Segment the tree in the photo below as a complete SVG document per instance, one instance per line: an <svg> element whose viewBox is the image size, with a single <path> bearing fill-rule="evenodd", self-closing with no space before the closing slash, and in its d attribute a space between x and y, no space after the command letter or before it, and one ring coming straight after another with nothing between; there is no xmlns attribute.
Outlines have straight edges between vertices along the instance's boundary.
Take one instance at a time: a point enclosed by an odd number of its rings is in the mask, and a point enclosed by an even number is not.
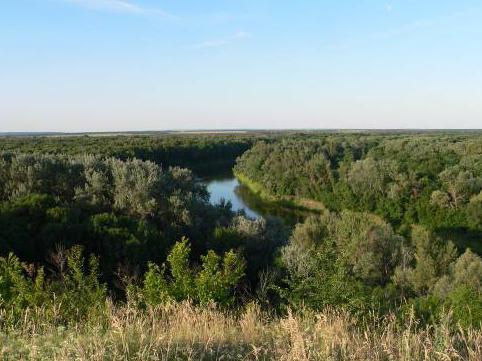
<svg viewBox="0 0 482 361"><path fill-rule="evenodd" d="M162 172L160 167L151 162L143 162L137 159L125 161L116 160L112 159L111 161L114 189L114 207L124 211L133 216L138 216L142 218L153 217L156 213L160 204L161 187L162 181Z"/></svg>
<svg viewBox="0 0 482 361"><path fill-rule="evenodd" d="M405 268L398 266L394 280L399 285L411 288L419 294L425 294L432 290L438 279L447 273L450 265L456 258L456 250L453 242L444 242L441 238L434 236L432 232L421 226L413 226L411 237L414 248L414 254L413 265Z"/></svg>
<svg viewBox="0 0 482 361"><path fill-rule="evenodd" d="M378 303L388 303L380 299L393 292L384 292L395 268L401 261L403 238L395 234L389 225L374 215L347 211L338 214L326 212L319 217L310 217L302 224L297 226L287 246L283 248L281 259L286 271L286 282L289 289L282 292L289 302L296 306L304 304L319 309L326 305L346 305L358 311L372 307L372 299ZM377 287L384 289L377 291Z"/></svg>
<svg viewBox="0 0 482 361"><path fill-rule="evenodd" d="M467 208L467 217L470 227L474 229L482 230L482 191L476 195L471 198Z"/></svg>
<svg viewBox="0 0 482 361"><path fill-rule="evenodd" d="M369 283L383 285L388 282L400 260L400 256L404 240L401 236L395 234L391 226L377 216L366 213L359 213L344 210L328 224L328 230L331 238L335 239L340 257L351 269L355 277L359 278Z"/></svg>
<svg viewBox="0 0 482 361"><path fill-rule="evenodd" d="M482 296L482 259L471 251L470 249L467 249L464 254L451 264L449 268L449 272L438 280L434 287L434 294L442 298L446 298L451 292L460 287L465 287L470 289Z"/></svg>

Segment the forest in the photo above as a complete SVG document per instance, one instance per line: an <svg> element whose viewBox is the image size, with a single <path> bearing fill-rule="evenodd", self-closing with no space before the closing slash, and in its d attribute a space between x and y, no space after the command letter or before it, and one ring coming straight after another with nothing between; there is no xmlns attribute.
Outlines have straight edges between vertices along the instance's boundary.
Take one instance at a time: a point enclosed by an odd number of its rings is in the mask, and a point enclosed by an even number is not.
<svg viewBox="0 0 482 361"><path fill-rule="evenodd" d="M95 136L83 135L76 136L26 137L3 137L1 141L1 150L28 153L75 155L90 154L104 157L109 156L124 160L133 158L152 161L160 165L185 167L194 170L198 173L209 172L205 165L229 168L234 166L236 158L241 155L253 145L256 140L269 139L277 135L271 132L257 132L253 135L238 134L234 136L193 134L180 135L163 133L154 136L144 135L99 135Z"/></svg>
<svg viewBox="0 0 482 361"><path fill-rule="evenodd" d="M482 132L358 132L259 132L242 134L154 135L51 137L0 137L0 354L3 359L196 360L478 360L482 359ZM259 198L287 208L306 210L310 215L293 227L275 217L252 219L226 201L212 204L205 184L199 180L204 174L230 171Z"/></svg>

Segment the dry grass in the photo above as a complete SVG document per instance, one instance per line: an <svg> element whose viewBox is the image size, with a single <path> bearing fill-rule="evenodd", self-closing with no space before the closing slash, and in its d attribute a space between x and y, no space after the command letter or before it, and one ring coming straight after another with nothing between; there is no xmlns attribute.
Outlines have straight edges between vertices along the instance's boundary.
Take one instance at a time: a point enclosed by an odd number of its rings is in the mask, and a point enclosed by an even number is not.
<svg viewBox="0 0 482 361"><path fill-rule="evenodd" d="M43 323L41 311L27 313L20 323L13 328L0 330L0 357L5 360L227 360L451 360L482 360L482 334L480 330L451 332L444 324L433 328L417 330L412 322L401 327L393 319L373 320L364 326L359 326L347 313L332 311L315 314L309 313L299 316L290 313L282 318L269 317L261 312L256 305L250 305L240 314L230 314L211 308L200 308L186 303L179 305L168 305L144 312L130 307L108 307L106 321L80 325L74 325L67 328L55 326L51 321Z"/></svg>

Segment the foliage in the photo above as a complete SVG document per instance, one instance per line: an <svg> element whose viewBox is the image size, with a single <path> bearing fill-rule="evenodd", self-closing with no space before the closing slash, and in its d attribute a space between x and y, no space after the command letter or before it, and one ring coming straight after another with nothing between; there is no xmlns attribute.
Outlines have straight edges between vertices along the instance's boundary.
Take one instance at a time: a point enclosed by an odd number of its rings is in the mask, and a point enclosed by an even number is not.
<svg viewBox="0 0 482 361"><path fill-rule="evenodd" d="M400 309L400 314L408 314L413 306L418 317L425 322L434 322L440 319L443 313L452 310L454 323L476 327L480 325L478 309L482 292L482 259L469 250L459 257L452 243L448 243L421 226L414 226L410 238L406 239L400 235L395 234L389 225L376 216L364 213L357 213L345 210L339 214L327 212L318 217L311 217L295 228L289 244L282 251L282 263L285 269L286 287L281 292L290 304L299 309L302 305L317 309L329 306L344 306L355 312L364 313L375 310L383 313ZM471 315L464 318L466 311Z"/></svg>
<svg viewBox="0 0 482 361"><path fill-rule="evenodd" d="M246 301L258 300L271 316L278 312L276 332L305 335L297 319L307 320L310 316L329 317L329 312L347 312L355 319L344 325L365 343L369 333L359 334L370 317L391 317L390 330L379 333L380 340L393 331L400 338L426 336L436 350L447 335L474 332L482 326L482 267L480 239L482 228L482 139L479 132L455 133L354 133L350 134L306 133L269 134L264 132L253 135L219 136L135 135L119 137L0 138L0 239L0 328L12 330L22 323L44 320L48 327L66 326L70 331L93 325L107 332L118 319L109 314L127 310L126 318L139 313L145 329L152 330L158 310L165 310L164 321L187 301L194 313L217 312L213 304L225 309L242 308ZM230 168L238 157L234 172L260 195L289 204L317 205L316 213L291 229L277 218L252 220L231 211L230 204L210 205L208 192L198 177L203 169ZM285 359L306 359L301 346L284 354ZM235 321L243 330L251 328L248 317ZM308 349L318 339L312 334L301 344ZM257 305L250 317L258 317L261 312ZM196 174L178 166L194 166ZM457 339L454 347L461 347L462 339ZM392 331L402 324L408 329ZM444 335L434 334L443 329Z"/></svg>
<svg viewBox="0 0 482 361"><path fill-rule="evenodd" d="M100 318L106 305L107 290L106 286L99 282L98 261L95 256L91 256L88 261L88 269L84 268L86 261L82 254L82 249L79 245L67 250L61 249L52 259L52 264L55 268L53 277L46 280L43 268L35 269L34 265L22 265L18 258L12 254L5 258L0 257L0 307L5 310L7 316L14 320L27 308L45 307L50 309L50 317L62 322L70 322L87 318Z"/></svg>
<svg viewBox="0 0 482 361"><path fill-rule="evenodd" d="M323 135L290 139L281 138L271 142L259 141L239 158L234 171L250 185L254 184L262 194L277 198L290 197L297 199L306 198L321 202L330 209L340 211L344 209L373 212L385 218L395 225L422 224L433 229L462 228L481 231L479 195L482 188L482 138L478 132L462 134L403 134L377 135L373 134Z"/></svg>
<svg viewBox="0 0 482 361"><path fill-rule="evenodd" d="M234 163L235 159L250 147L256 139L270 139L273 135L261 133L254 135L204 135L200 134L190 135L161 134L146 135L99 135L48 137L0 137L0 150L8 152L55 154L66 154L74 156L86 154L95 155L105 158L111 157L123 160L135 158L146 161L151 161L166 168L173 166L188 167L205 174L220 166L230 168ZM91 175L94 182L103 175L102 168L94 168L95 172Z"/></svg>
<svg viewBox="0 0 482 361"><path fill-rule="evenodd" d="M199 238L203 243L219 223L218 218L226 216L226 210L210 205L205 187L196 181L189 170L174 168L165 169L156 164L135 159L123 161L112 158L105 159L96 157L31 154L2 154L0 164L3 184L0 201L0 251L3 256L12 252L28 262L44 263L49 254L58 243L69 247L79 243L89 252L100 256L102 273L106 280L111 281L118 265L140 266L143 270L148 261L161 261L175 240L184 235Z"/></svg>
<svg viewBox="0 0 482 361"><path fill-rule="evenodd" d="M377 217L368 214L345 211L338 215L328 212L317 218L313 217L308 219L304 224L298 225L294 232L290 244L283 249L282 260L287 272L287 281L291 291L287 295L288 300L294 304L306 303L318 309L328 305L347 305L358 310L372 307L371 294L378 287L385 287L401 259L400 255L402 251L403 238L393 233L391 227Z"/></svg>
<svg viewBox="0 0 482 361"><path fill-rule="evenodd" d="M207 244L208 248L220 253L224 253L232 249L236 250L245 258L248 265L246 272L247 279L253 289L257 285L260 273L272 268L275 259L281 246L285 245L289 236L289 232L286 226L281 223L280 220L274 218L250 220L242 216L235 216L227 227L217 227L214 232L213 239Z"/></svg>
<svg viewBox="0 0 482 361"><path fill-rule="evenodd" d="M201 258L202 265L199 269L189 264L191 249L188 240L184 238L175 244L167 258L170 274L166 276L165 267L160 267L151 263L144 277L142 293L147 304L154 305L164 303L170 300L180 301L185 300L191 300L203 304L216 303L221 306L228 306L234 303L233 291L244 275L245 265L244 260L232 250L226 253L221 257L211 250Z"/></svg>
<svg viewBox="0 0 482 361"><path fill-rule="evenodd" d="M420 226L414 226L412 232L412 243L414 247L413 256L415 265L411 267L407 267L407 261L402 267L398 267L395 281L402 287L406 286L411 288L420 294L424 294L432 290L438 279L447 273L451 262L456 258L456 251L454 245L450 242L447 243L438 237L433 236L429 231Z"/></svg>

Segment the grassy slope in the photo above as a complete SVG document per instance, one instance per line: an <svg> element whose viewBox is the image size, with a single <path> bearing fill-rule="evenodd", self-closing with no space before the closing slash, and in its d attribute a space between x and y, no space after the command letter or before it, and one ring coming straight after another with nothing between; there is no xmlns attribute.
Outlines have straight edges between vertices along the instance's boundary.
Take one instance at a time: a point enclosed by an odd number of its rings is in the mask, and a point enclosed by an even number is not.
<svg viewBox="0 0 482 361"><path fill-rule="evenodd" d="M0 359L5 360L231 360L426 360L482 360L482 331L449 331L444 322L430 329L416 329L414 324L410 322L401 326L392 318L369 320L364 326L358 325L347 313L330 311L295 316L290 313L286 316L279 318L263 314L256 305L251 305L238 314L226 313L208 307L198 308L186 303L178 305L166 305L154 310L141 311L128 307L110 308L103 321L97 320L68 327L58 326L53 322L48 323L31 310L13 329L0 328Z"/></svg>
<svg viewBox="0 0 482 361"><path fill-rule="evenodd" d="M238 180L238 181L244 185L261 198L269 202L279 203L281 207L290 208L313 211L321 211L326 209L322 202L316 201L315 200L292 197L282 197L274 196L268 193L261 184L255 182L246 176L238 172L233 173Z"/></svg>

